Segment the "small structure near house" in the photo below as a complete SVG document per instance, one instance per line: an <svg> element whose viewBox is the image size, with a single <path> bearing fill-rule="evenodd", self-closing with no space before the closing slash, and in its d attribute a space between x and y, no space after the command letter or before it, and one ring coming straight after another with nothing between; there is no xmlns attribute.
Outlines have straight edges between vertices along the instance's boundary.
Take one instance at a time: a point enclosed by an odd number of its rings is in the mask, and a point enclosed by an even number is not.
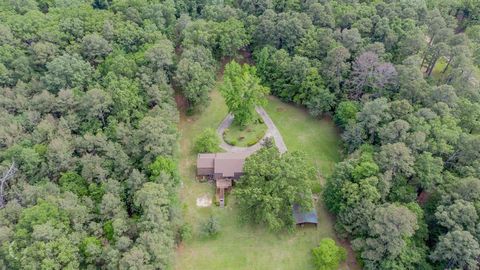
<svg viewBox="0 0 480 270"><path fill-rule="evenodd" d="M299 225L303 227L306 224L315 225L315 227L317 226L318 222L318 218L317 213L315 208L309 211L304 211L299 205L295 204L294 204L292 208L293 212L293 215L295 219L296 225Z"/></svg>
<svg viewBox="0 0 480 270"><path fill-rule="evenodd" d="M224 207L225 205L225 192L230 190L232 186L232 180L230 179L219 179L217 180L216 181L216 199L220 207Z"/></svg>

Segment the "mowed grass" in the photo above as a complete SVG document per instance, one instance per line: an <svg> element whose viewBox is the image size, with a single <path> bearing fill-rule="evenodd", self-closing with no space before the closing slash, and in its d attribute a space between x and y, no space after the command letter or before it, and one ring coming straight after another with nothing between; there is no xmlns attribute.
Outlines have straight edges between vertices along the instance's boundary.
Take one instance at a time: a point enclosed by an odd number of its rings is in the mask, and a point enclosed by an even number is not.
<svg viewBox="0 0 480 270"><path fill-rule="evenodd" d="M184 219L192 225L194 230L193 238L178 247L175 260L175 269L181 270L226 269L272 270L291 269L314 269L311 259L311 249L317 245L322 238L327 237L335 238L332 227L333 223L321 204L318 205L319 219L319 224L317 228L304 228L296 230L292 233L272 233L259 226L243 225L238 219L238 213L235 207L233 196L227 196L227 206L222 209L215 206L204 208L196 207L196 198L206 194L213 198L214 192L213 185L208 183L199 183L195 178L195 154L191 151L194 137L206 127L216 128L227 113L225 105L222 98L217 91L212 91L212 104L202 113L193 117L181 116L180 126L181 136L180 144L181 152L180 169L183 183L180 193L181 199L184 205ZM273 120L281 131L289 150L303 150L307 155L308 161L315 165L323 176L330 173L333 165L339 159L338 148L339 143L334 125L327 121L318 121L309 116L301 109L281 102L272 98L266 108ZM199 234L199 224L213 214L219 218L221 229L220 235L213 239L206 239ZM352 269L343 264L342 269Z"/></svg>
<svg viewBox="0 0 480 270"><path fill-rule="evenodd" d="M340 140L339 133L332 121L325 119L317 119L309 115L304 108L284 103L277 98L270 96L269 101L265 109L274 122L281 133L285 143L289 151L301 151L305 153L308 161L314 166L319 174L322 178L327 176L331 173L336 162L340 161Z"/></svg>
<svg viewBox="0 0 480 270"><path fill-rule="evenodd" d="M258 117L251 122L248 126L243 127L238 124L233 122L231 126L224 131L223 137L226 143L236 146L243 147L251 146L257 143L261 139L263 138L267 130L267 126L263 122L259 115Z"/></svg>

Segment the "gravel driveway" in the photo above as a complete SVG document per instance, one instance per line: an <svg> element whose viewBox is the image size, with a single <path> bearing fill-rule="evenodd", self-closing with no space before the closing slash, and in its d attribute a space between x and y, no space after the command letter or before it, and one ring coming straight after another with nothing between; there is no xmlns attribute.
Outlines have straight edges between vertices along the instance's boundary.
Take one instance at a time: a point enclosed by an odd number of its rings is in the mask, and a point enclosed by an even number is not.
<svg viewBox="0 0 480 270"><path fill-rule="evenodd" d="M258 150L262 147L262 142L268 137L272 137L280 153L284 153L288 150L279 131L265 110L261 107L256 107L256 111L262 118L267 127L268 128L264 137L258 142L254 145L249 147L242 147L232 146L226 143L223 139L223 134L224 130L228 128L232 123L234 118L232 114L228 114L217 129L217 132L221 139L220 147L228 152L241 153L246 153L251 154Z"/></svg>

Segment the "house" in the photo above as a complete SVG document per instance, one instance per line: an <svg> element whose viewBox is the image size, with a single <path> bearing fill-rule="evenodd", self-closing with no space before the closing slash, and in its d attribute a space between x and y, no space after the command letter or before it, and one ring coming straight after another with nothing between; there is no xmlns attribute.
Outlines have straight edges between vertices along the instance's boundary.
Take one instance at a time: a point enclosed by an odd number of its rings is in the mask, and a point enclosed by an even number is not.
<svg viewBox="0 0 480 270"><path fill-rule="evenodd" d="M304 211L298 204L294 204L292 208L293 215L297 226L298 225L299 225L303 227L305 224L309 224L317 226L318 222L318 218L317 213L315 208L312 208L314 209L308 211Z"/></svg>
<svg viewBox="0 0 480 270"><path fill-rule="evenodd" d="M213 154L209 153L205 154L201 153L202 154L198 154L197 161L197 176L211 178L216 180L225 178L237 180L243 175L243 165L246 158L249 154L241 153L215 153Z"/></svg>
<svg viewBox="0 0 480 270"><path fill-rule="evenodd" d="M225 203L225 192L230 190L234 180L238 180L243 174L243 165L248 154L242 153L204 153L198 154L197 161L197 176L199 177L213 179L216 181L216 199L220 207L224 207Z"/></svg>
<svg viewBox="0 0 480 270"><path fill-rule="evenodd" d="M208 154L198 154L197 161L197 176L210 177L214 178L213 177L214 171L214 163L215 155L217 154L210 154L206 153Z"/></svg>

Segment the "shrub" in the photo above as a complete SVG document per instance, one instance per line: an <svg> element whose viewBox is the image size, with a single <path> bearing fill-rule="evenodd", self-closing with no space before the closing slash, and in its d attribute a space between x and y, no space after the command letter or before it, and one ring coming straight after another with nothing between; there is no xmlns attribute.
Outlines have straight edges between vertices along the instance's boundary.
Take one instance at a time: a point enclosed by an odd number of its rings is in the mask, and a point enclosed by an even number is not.
<svg viewBox="0 0 480 270"><path fill-rule="evenodd" d="M180 227L179 232L180 241L187 241L191 239L192 237L192 227L189 223L185 223Z"/></svg>
<svg viewBox="0 0 480 270"><path fill-rule="evenodd" d="M148 167L148 169L150 173L150 180L154 181L156 178L160 176L161 172L167 173L169 175L174 179L178 178L177 177L177 165L176 161L172 158L170 157L158 156L153 163L151 163Z"/></svg>
<svg viewBox="0 0 480 270"><path fill-rule="evenodd" d="M256 144L259 140L260 139L254 138L252 139L247 142L247 146L252 146Z"/></svg>
<svg viewBox="0 0 480 270"><path fill-rule="evenodd" d="M320 242L319 246L313 249L312 252L314 258L314 262L316 269L321 270L335 270L339 268L340 263L346 259L346 250L342 247L337 246L334 240L330 238L323 238Z"/></svg>
<svg viewBox="0 0 480 270"><path fill-rule="evenodd" d="M274 147L275 145L275 143L273 137L266 137L262 143L262 146L266 148Z"/></svg>
<svg viewBox="0 0 480 270"><path fill-rule="evenodd" d="M218 234L220 231L220 226L217 218L213 216L211 216L201 224L201 232L204 236L211 237L218 235Z"/></svg>
<svg viewBox="0 0 480 270"><path fill-rule="evenodd" d="M212 153L220 151L220 146L219 148L220 140L220 139L217 134L216 131L210 128L206 128L196 139L194 147L194 151L197 153Z"/></svg>
<svg viewBox="0 0 480 270"><path fill-rule="evenodd" d="M232 145L234 146L238 144L238 140L234 138L230 138L224 137L224 139L227 144Z"/></svg>

